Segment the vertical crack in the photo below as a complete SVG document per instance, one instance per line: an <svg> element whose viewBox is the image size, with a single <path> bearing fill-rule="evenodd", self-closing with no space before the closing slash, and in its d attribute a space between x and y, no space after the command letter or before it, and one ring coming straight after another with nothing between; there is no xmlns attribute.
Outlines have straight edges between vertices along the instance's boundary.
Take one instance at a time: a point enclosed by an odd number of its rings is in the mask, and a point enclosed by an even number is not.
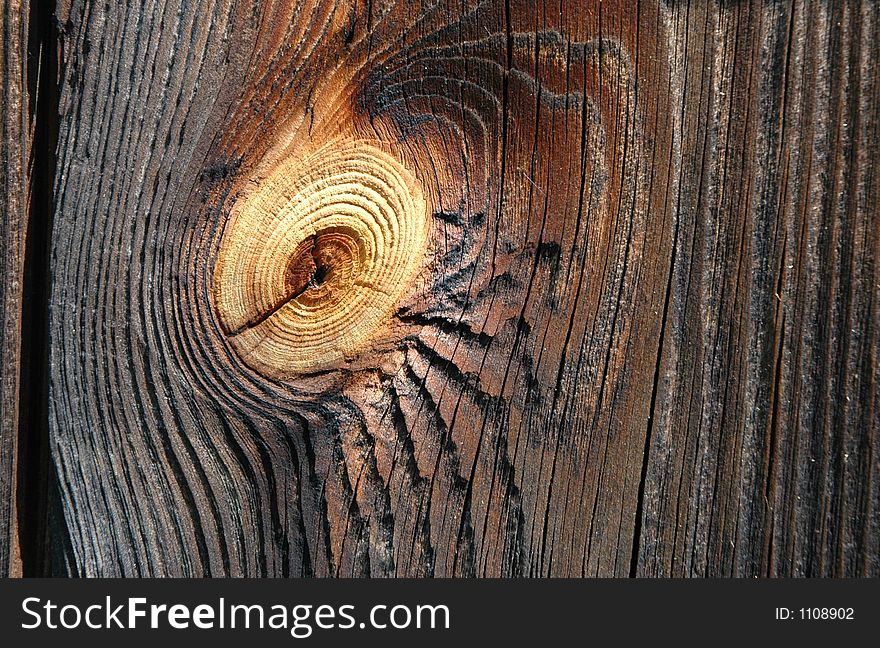
<svg viewBox="0 0 880 648"><path fill-rule="evenodd" d="M21 450L17 468L18 474L16 500L23 576L43 576L50 574L49 518L50 501L58 501L50 497L50 471L48 423L49 314L50 278L49 265L54 204L54 183L58 134L58 41L52 0L32 0L29 6L27 56L28 113L33 135L29 164L29 191L23 281L21 352L18 446Z"/></svg>

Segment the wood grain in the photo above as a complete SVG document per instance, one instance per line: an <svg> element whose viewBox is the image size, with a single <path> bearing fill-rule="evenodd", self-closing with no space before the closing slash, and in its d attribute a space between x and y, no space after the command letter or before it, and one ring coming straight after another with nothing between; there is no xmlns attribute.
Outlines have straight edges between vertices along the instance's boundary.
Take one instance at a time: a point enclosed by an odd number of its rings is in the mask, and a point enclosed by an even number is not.
<svg viewBox="0 0 880 648"><path fill-rule="evenodd" d="M300 139L294 132L283 163L272 169L267 178L249 183L260 187L246 196L239 196L225 232L214 268L213 305L231 346L242 360L260 374L280 379L295 379L298 375L341 369L368 346L373 332L388 320L423 265L430 217L418 183L394 157L369 142L344 137L335 121L318 134L312 128ZM326 138L330 141L311 152L308 140Z"/></svg>
<svg viewBox="0 0 880 648"><path fill-rule="evenodd" d="M878 575L878 529L878 301L878 140L880 81L874 61L878 54L878 15L876 2L807 3L736 3L726 7L681 7L673 40L676 60L701 73L672 72L690 79L682 100L700 109L682 110L684 141L680 184L669 297L664 307L665 327L644 487L643 518L637 569L645 575L834 576Z"/></svg>
<svg viewBox="0 0 880 648"><path fill-rule="evenodd" d="M19 432L22 343L21 332L23 305L25 243L28 218L28 164L30 152L30 134L28 126L27 83L27 3L6 0L0 15L0 67L3 71L0 108L0 226L0 261L2 268L0 279L0 323L2 327L0 338L0 362L2 366L0 384L0 577L21 575L21 565L16 504L18 487Z"/></svg>
<svg viewBox="0 0 880 648"><path fill-rule="evenodd" d="M549 576L879 575L878 454L878 140L878 22L876 2L625 2L323 2L136 0L125 6L76 0L58 8L62 57L59 135L51 264L49 438L67 533L56 569L84 575ZM346 362L286 373L251 361L230 340L214 294L218 261L235 233L235 213L290 156L331 144L341 131L348 141L371 141L405 171L429 208L430 228L419 272L371 328L366 347L338 348ZM261 269L287 266L296 240L282 259L253 264L247 290L280 284Z"/></svg>

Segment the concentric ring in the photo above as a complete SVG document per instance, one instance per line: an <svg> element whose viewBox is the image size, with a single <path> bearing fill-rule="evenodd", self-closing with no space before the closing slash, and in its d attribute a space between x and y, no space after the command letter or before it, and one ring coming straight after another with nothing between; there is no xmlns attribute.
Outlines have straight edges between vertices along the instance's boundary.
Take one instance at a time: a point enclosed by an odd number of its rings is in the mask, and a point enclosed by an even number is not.
<svg viewBox="0 0 880 648"><path fill-rule="evenodd" d="M423 259L428 233L428 210L417 180L391 155L364 141L328 145L309 155L281 163L233 208L216 260L213 290L214 306L229 341L245 363L262 374L281 379L332 368L361 351L410 287Z"/></svg>

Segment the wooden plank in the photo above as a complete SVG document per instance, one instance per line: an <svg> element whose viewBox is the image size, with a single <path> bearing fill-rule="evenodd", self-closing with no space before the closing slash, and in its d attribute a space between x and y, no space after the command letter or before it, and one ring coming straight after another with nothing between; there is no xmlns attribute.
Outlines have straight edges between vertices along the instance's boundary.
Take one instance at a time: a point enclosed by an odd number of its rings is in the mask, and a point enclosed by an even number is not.
<svg viewBox="0 0 880 648"><path fill-rule="evenodd" d="M0 261L3 265L0 280L0 321L2 328L0 339L0 439L0 577L21 576L21 564L16 507L18 482L17 461L19 454L19 410L21 363L21 322L23 298L25 242L28 212L28 166L30 141L28 128L27 83L25 53L27 49L27 4L14 0L5 0L0 18L0 67L3 71L1 92L0 123L2 130L0 137Z"/></svg>
<svg viewBox="0 0 880 648"><path fill-rule="evenodd" d="M596 576L878 574L877 253L877 22L870 3L563 2L559 3L261 2L142 0L122 6L75 0L60 9L62 68L51 293L50 437L69 543L65 569L84 575Z"/></svg>
<svg viewBox="0 0 880 648"><path fill-rule="evenodd" d="M878 192L877 149L880 108L880 78L872 62L878 55L878 20L875 2L677 5L673 9L675 75L687 78L683 130L686 135L679 192L673 266L646 477L638 572L646 575L835 576L877 575L880 548L878 529L878 294Z"/></svg>

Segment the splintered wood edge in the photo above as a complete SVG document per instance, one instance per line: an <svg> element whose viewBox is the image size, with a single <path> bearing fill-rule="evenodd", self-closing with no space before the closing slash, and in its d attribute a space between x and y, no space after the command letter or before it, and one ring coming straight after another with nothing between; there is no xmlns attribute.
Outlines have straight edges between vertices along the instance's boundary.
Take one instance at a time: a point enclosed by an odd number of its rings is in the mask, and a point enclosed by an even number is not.
<svg viewBox="0 0 880 648"><path fill-rule="evenodd" d="M428 237L429 211L418 180L393 156L367 141L335 141L308 154L282 160L233 209L216 258L213 287L214 306L226 338L245 364L269 378L284 379L337 367L366 347L411 286L423 260Z"/></svg>

